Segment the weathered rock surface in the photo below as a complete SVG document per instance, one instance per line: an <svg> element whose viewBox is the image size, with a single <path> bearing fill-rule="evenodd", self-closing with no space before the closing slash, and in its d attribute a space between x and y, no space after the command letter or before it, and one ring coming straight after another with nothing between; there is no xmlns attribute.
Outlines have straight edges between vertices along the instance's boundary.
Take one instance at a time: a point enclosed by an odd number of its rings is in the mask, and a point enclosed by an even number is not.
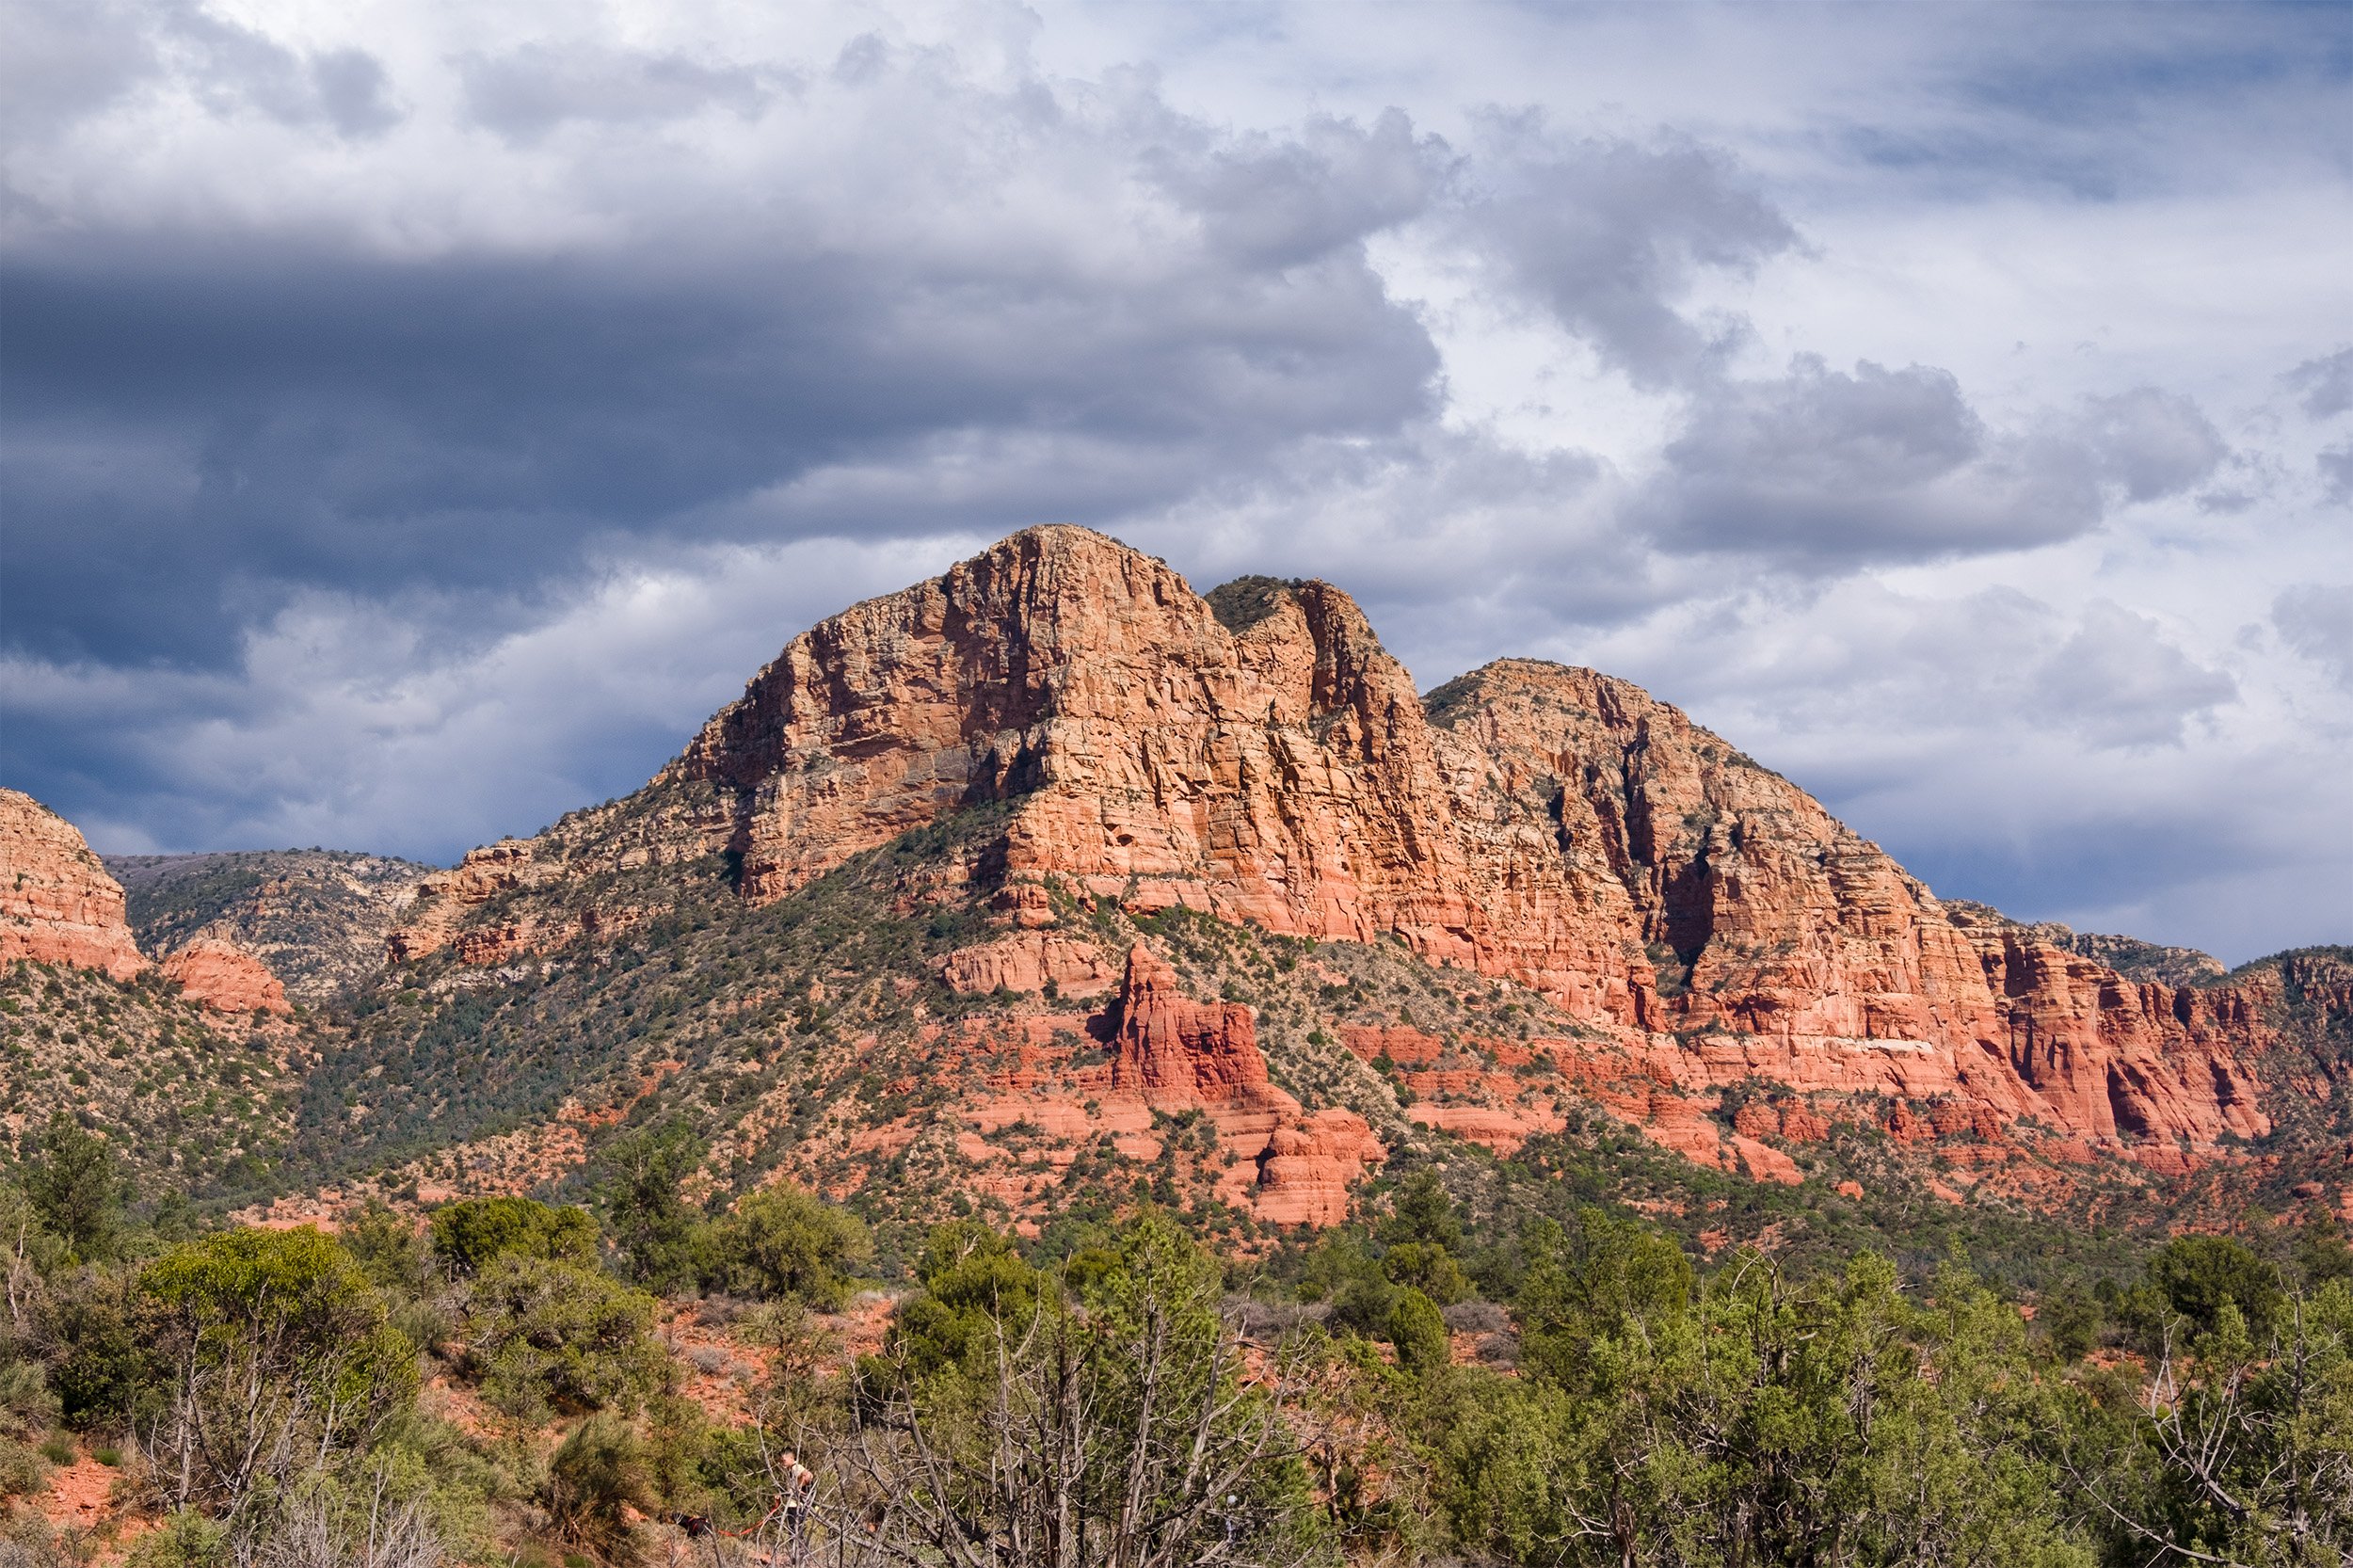
<svg viewBox="0 0 2353 1568"><path fill-rule="evenodd" d="M1330 1224L1346 1216L1349 1190L1367 1165L1385 1154L1359 1114L1334 1107L1307 1116L1295 1097L1272 1083L1249 1007L1236 1002L1199 1003L1183 995L1173 968L1141 943L1130 950L1117 1004L1111 1081L1112 1095L1132 1097L1165 1115L1202 1110L1218 1128L1222 1143L1242 1153L1226 1196L1250 1203L1262 1219L1283 1224Z"/></svg>
<svg viewBox="0 0 2353 1568"><path fill-rule="evenodd" d="M1593 671L1505 659L1421 697L1345 594L1324 583L1254 584L1202 599L1164 564L1080 528L1021 532L936 579L849 609L794 639L634 801L579 814L535 840L489 846L427 885L396 957L453 945L466 962L489 963L592 934L616 918L577 890L597 871L728 854L746 899L769 902L905 831L993 802L1003 828L968 868L1016 934L951 959L946 977L959 991L1093 984L1098 971L1050 926L1048 888L1144 913L1181 905L1291 936L1402 941L1424 958L1520 984L1566 1012L1579 1032L1552 1050L1563 1074L1689 1153L1787 1180L1797 1168L1763 1137L1801 1144L1830 1119L1885 1123L1892 1101L1935 1136L2059 1141L2179 1170L2268 1128L2252 1064L2268 1040L2260 997L2128 978L2032 928L1945 904L1801 790L1636 687ZM1122 1093L1258 1115L1287 1127L1241 1009L1185 1001L1130 955L1115 1074ZM1468 1079L1417 1115L1502 1147L1546 1124L1550 1110L1497 1111ZM1717 1126L1701 1110L1752 1080L1779 1091L1769 1134ZM1315 1143L1303 1121L1270 1159L1276 1192Z"/></svg>
<svg viewBox="0 0 2353 1568"><path fill-rule="evenodd" d="M968 994L1048 992L1073 998L1100 995L1119 978L1119 972L1093 944L1044 932L1020 932L997 940L950 953L942 966L942 978L952 990Z"/></svg>
<svg viewBox="0 0 2353 1568"><path fill-rule="evenodd" d="M1113 1090L1138 1096L1158 1111L1206 1109L1241 1115L1297 1109L1297 1102L1272 1085L1265 1062L1257 1046L1252 1010L1241 1003L1198 1003L1182 995L1173 968L1139 943L1129 952L1120 995L1112 1079Z"/></svg>
<svg viewBox="0 0 2353 1568"><path fill-rule="evenodd" d="M259 957L231 943L215 938L200 937L166 956L160 967L165 977L180 984L185 996L215 1011L234 1014L256 1013L286 1015L293 1011L280 980Z"/></svg>
<svg viewBox="0 0 2353 1568"><path fill-rule="evenodd" d="M1273 1128L1258 1160L1255 1210L1260 1219L1276 1224L1325 1227L1348 1218L1353 1186L1368 1169L1377 1169L1387 1152L1359 1114L1342 1108L1327 1108Z"/></svg>
<svg viewBox="0 0 2353 1568"><path fill-rule="evenodd" d="M106 872L76 828L23 792L0 788L0 963L26 959L101 971L117 980L128 980L148 968L126 921L124 891Z"/></svg>

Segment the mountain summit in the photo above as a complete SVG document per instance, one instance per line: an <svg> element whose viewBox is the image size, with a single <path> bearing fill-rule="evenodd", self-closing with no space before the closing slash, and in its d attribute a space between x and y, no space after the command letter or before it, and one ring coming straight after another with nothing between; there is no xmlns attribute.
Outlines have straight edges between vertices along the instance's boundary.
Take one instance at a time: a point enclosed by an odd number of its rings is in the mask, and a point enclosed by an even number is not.
<svg viewBox="0 0 2353 1568"><path fill-rule="evenodd" d="M900 872L890 905L955 931L925 979L960 996L991 994L1025 1040L1077 996L1110 989L1123 944L1179 918L1320 952L1320 980L1295 1035L1383 1067L1304 1098L1357 1114L1343 1142L1446 1133L1506 1151L1597 1104L1700 1161L1794 1182L1803 1151L1844 1127L1952 1148L1953 1183L2043 1181L2120 1158L2148 1175L2186 1175L2268 1135L2282 999L2352 995L2331 968L2291 984L2277 966L2228 985L2134 981L2041 929L1973 904L1947 904L1796 786L1631 684L1585 669L1504 659L1421 696L1349 596L1326 583L1246 579L1202 597L1163 563L1087 529L1027 529L935 579L853 607L798 635L644 791L429 877L392 948L398 962L485 971L559 960L655 927L677 904L662 868L719 867L729 901L749 913L790 901L911 835L938 839L930 862ZM1363 1005L1334 943L1442 972L1465 1010L1435 1033L1396 1009ZM1305 1043L1275 1057L1275 1076L1306 1087ZM846 969L815 981L821 992L870 978ZM1044 1030L1083 1039L1084 1013Z"/></svg>
<svg viewBox="0 0 2353 1568"><path fill-rule="evenodd" d="M1808 1191L1817 1208L1880 1189L2091 1215L2122 1195L2175 1212L2266 1194L2345 1200L2338 1137L2353 969L2331 949L2281 956L2226 977L2202 954L2012 921L1982 904L1945 902L1797 787L1632 684L1589 670L1510 658L1420 696L1347 594L1323 582L1248 578L1200 596L1165 564L1084 528L1027 529L935 579L850 608L798 635L641 791L432 872L325 853L122 863L153 926L248 942L312 1002L280 1189L337 1181L384 1192L521 1190L566 1178L616 1124L680 1124L702 1150L700 1181L738 1191L781 1170L909 1223L947 1202L1025 1225L1144 1188L1210 1227L1331 1224L1386 1164L1477 1151L1535 1168L1632 1129L1660 1158ZM146 963L122 930L122 896L65 824L21 802L15 952L126 976ZM1655 1175L1658 1204L1689 1209L1688 1180Z"/></svg>

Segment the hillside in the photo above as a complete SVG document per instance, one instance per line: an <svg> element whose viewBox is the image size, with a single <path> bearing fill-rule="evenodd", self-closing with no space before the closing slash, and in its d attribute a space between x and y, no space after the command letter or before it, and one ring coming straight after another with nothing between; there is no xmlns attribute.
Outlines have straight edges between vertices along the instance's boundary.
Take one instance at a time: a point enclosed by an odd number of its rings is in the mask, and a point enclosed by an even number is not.
<svg viewBox="0 0 2353 1568"><path fill-rule="evenodd" d="M691 1120L722 1188L780 1167L910 1213L942 1195L1028 1224L1135 1177L1213 1202L1237 1230L1306 1217L1294 1193L1461 1150L1507 1160L1584 1125L1634 1127L1663 1158L1815 1192L1872 1182L2029 1214L2152 1214L2198 1172L2212 1185L2310 1161L2277 1134L2328 1110L2328 1037L2349 992L2325 978L2289 996L2259 973L2215 984L2190 954L2157 959L2188 986L2120 973L2065 932L1942 901L1801 790L1634 686L1585 669L1504 660L1420 696L1344 594L1325 584L1252 580L1201 598L1161 564L1080 529L1021 533L941 578L854 608L801 635L644 791L426 877L391 944L401 967L359 1002L358 1025L310 1092L314 1158L343 1171L400 1165L410 1180L560 1178L615 1118ZM1138 1111L1112 1108L1133 944L1171 964L1187 1006L1245 1009L1251 1054L1297 1112L1224 1112L1190 1088L1137 1087ZM455 1139L494 1141L404 1166Z"/></svg>
<svg viewBox="0 0 2353 1568"><path fill-rule="evenodd" d="M374 976L383 966L386 937L431 868L396 858L313 849L167 856L106 856L101 861L127 894L127 920L139 944L150 952L165 952L201 936L229 941L258 955L277 973L293 1000L313 1006Z"/></svg>
<svg viewBox="0 0 2353 1568"><path fill-rule="evenodd" d="M125 896L72 826L21 792L0 790L0 1129L21 1150L58 1112L104 1132L147 1203L174 1192L212 1198L249 1193L285 1176L281 1160L292 1127L293 1089L314 1054L315 1032L292 1021L278 980L251 954L219 940L201 936L166 951L158 964L140 949L124 919Z"/></svg>

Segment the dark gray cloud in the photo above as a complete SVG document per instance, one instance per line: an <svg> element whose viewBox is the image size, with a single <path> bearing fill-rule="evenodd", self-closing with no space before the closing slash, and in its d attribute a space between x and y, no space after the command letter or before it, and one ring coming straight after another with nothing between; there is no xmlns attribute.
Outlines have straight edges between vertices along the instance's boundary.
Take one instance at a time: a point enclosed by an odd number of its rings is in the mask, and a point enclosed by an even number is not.
<svg viewBox="0 0 2353 1568"><path fill-rule="evenodd" d="M2272 620L2282 640L2294 650L2320 665L2339 687L2353 693L2353 585L2324 585L2305 584L2283 590L2273 602Z"/></svg>
<svg viewBox="0 0 2353 1568"><path fill-rule="evenodd" d="M1210 246L1245 266L1280 268L1305 262L1418 216L1439 190L1455 160L1443 140L1417 136L1407 116L1392 108L1367 128L1323 116L1312 118L1292 137L1215 136L1205 126L1167 115L1159 128L1162 139L1144 152L1141 163L1160 186L1198 216Z"/></svg>
<svg viewBox="0 0 2353 1568"><path fill-rule="evenodd" d="M531 44L496 56L469 57L460 68L467 110L472 120L518 140L534 141L565 122L643 123L682 119L714 107L739 114L752 114L776 90L776 77L742 67L707 65L678 55L643 53L575 43L565 46Z"/></svg>
<svg viewBox="0 0 2353 1568"><path fill-rule="evenodd" d="M2126 498L2138 503L2181 494L2209 477L2229 455L2228 445L2194 400L2144 386L2121 394L2089 399L2081 421L2081 437L2098 456L2105 476L2121 486Z"/></svg>
<svg viewBox="0 0 2353 1568"><path fill-rule="evenodd" d="M2100 460L2082 441L2048 436L1996 436L1989 432L1948 371L1918 365L1894 369L1861 360L1851 373L1833 370L1817 357L1800 356L1783 378L1722 381L1697 395L1683 432L1665 450L1666 471L1650 497L1661 536L1673 549L1756 554L1802 569L1843 570L1861 561L1901 561L2032 546L2067 538L2096 525L2101 516Z"/></svg>
<svg viewBox="0 0 2353 1568"><path fill-rule="evenodd" d="M993 96L962 90L962 102L909 131L978 147L967 204L892 227L824 206L835 171L773 203L689 189L681 220L650 212L592 247L456 245L413 257L302 232L240 233L99 223L14 247L0 264L11 312L0 468L20 519L7 586L9 641L41 656L226 664L253 617L303 588L434 595L456 624L505 612L616 550L837 533L871 537L1010 528L1048 516L1098 523L1173 499L1305 438L1378 436L1432 409L1436 355L1423 328L1366 264L1363 236L1418 210L1445 156L1398 115L1366 128L1318 119L1295 139L1224 136L1147 99L1094 120L1031 89ZM504 128L550 124L623 75L660 89L605 104L616 114L667 113L741 84L603 55L506 65L539 96L471 67L470 90L502 99ZM1030 177L1028 160L1082 162L1093 178L1160 193L1145 211L1090 212L1088 192L1053 193L1047 225L1008 244L991 208ZM927 61L885 53L868 64L867 112L886 122L947 93ZM247 96L298 87L294 56L213 40L202 78Z"/></svg>
<svg viewBox="0 0 2353 1568"><path fill-rule="evenodd" d="M2353 346L2302 362L2281 378L2291 390L2300 394L2299 403L2305 413L2315 420L2331 418L2353 408Z"/></svg>
<svg viewBox="0 0 2353 1568"><path fill-rule="evenodd" d="M2329 500L2340 504L2353 504L2353 443L2322 451L2315 458L2315 466L2322 482L2324 491Z"/></svg>
<svg viewBox="0 0 2353 1568"><path fill-rule="evenodd" d="M1742 275L1799 244L1797 231L1728 154L1687 139L1662 136L1653 146L1617 140L1555 138L1536 114L1488 117L1475 168L1466 175L1461 217L1474 243L1509 286L1541 306L1641 389L1654 390L1686 384L1710 372L1742 340L1742 322L1695 320L1682 306L1698 275L1710 271Z"/></svg>
<svg viewBox="0 0 2353 1568"><path fill-rule="evenodd" d="M1684 426L1664 450L1664 470L1644 502L1661 539L1670 549L1747 554L1808 573L1846 571L1862 563L1926 560L2046 545L2079 536L2103 521L2111 486L2122 501L2145 502L2181 494L2213 474L2230 450L2193 400L2149 387L2087 400L2077 411L2020 433L1990 429L1949 371L1916 364L1894 370L1864 360L1850 372L1833 370L1818 356L1800 355L1781 378L1719 379L1695 388Z"/></svg>

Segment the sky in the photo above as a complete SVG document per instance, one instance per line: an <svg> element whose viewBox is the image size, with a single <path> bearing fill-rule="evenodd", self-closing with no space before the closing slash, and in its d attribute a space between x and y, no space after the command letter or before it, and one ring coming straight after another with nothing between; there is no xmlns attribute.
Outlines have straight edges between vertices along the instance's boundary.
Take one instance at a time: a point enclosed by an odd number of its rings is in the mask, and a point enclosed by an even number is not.
<svg viewBox="0 0 2353 1568"><path fill-rule="evenodd" d="M1167 559L1202 590L1245 571L1325 578L1353 593L1424 689L1507 653L1586 664L1638 681L1810 790L1947 896L2244 958L2353 931L2353 7L2153 5L869 4L697 0L0 0L0 780L36 794L109 852L335 845L438 861L638 786L797 631L1043 520L1088 523Z"/></svg>

